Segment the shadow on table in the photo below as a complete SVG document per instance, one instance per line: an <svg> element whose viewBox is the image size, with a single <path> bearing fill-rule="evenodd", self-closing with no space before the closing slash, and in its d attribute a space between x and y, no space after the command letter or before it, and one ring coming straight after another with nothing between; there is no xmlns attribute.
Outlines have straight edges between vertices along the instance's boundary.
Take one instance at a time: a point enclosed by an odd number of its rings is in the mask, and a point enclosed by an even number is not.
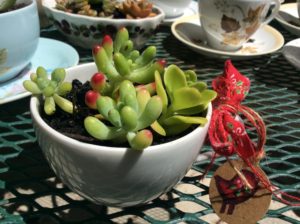
<svg viewBox="0 0 300 224"><path fill-rule="evenodd" d="M19 143L22 151L7 159L0 168L5 167L7 171L0 174L0 183L5 186L5 190L0 190L0 197L4 199L2 206L11 214L20 214L26 223L37 224L77 223L149 223L144 219L146 215L152 219L163 220L181 219L185 214L179 211L174 214L174 203L178 202L180 198L174 198L172 193L166 194L150 203L137 207L123 209L96 205L84 199L71 191L57 178L48 165L37 143L35 142ZM6 155L13 155L11 150ZM2 154L5 151L1 149Z"/></svg>

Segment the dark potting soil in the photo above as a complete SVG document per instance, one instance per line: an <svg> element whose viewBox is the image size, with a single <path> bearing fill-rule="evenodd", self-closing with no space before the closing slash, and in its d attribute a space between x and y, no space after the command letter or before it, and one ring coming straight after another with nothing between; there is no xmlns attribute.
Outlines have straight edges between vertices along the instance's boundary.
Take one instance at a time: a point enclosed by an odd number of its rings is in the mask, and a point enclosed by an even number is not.
<svg viewBox="0 0 300 224"><path fill-rule="evenodd" d="M20 3L18 4L17 4L13 6L7 10L3 11L0 11L0 15L2 13L4 13L16 10L24 7L32 3Z"/></svg>
<svg viewBox="0 0 300 224"><path fill-rule="evenodd" d="M54 129L59 132L67 136L80 141L83 142L101 145L105 146L124 147L129 147L127 142L120 144L116 145L115 141L101 141L94 138L90 136L87 132L84 127L84 119L88 116L97 114L97 111L89 109L85 104L85 93L91 89L89 82L82 83L78 80L73 80L72 85L72 91L65 97L69 100L75 105L76 105L76 109L73 114L69 114L60 109L57 105L56 111L53 115L49 115L45 114L44 110L41 110L41 115L45 122ZM180 134L180 135L164 137L153 132L153 141L152 145L160 144L172 141L177 139L189 133L194 130L198 126L194 125L188 129Z"/></svg>

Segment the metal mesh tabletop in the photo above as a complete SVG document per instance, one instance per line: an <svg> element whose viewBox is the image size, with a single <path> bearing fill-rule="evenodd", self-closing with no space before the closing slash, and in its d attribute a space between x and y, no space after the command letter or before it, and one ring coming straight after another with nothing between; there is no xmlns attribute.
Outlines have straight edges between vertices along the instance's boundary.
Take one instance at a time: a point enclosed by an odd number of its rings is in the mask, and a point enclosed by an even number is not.
<svg viewBox="0 0 300 224"><path fill-rule="evenodd" d="M17 101L0 106L0 190L1 194L0 223L86 223L90 224L105 223L216 223L220 220L214 213L210 205L208 195L208 188L211 172L204 181L199 182L199 177L210 161L209 158L203 160L204 156L209 156L211 149L209 145L205 146L199 159L185 177L173 190L150 203L137 207L122 209L95 205L72 192L55 176L45 160L39 147L32 126L29 110L29 98ZM232 62L240 71L251 79L251 90L244 104L254 109L260 113L266 122L268 135L265 149L267 156L261 163L263 169L267 174L272 182L283 190L299 196L300 182L300 109L299 105L300 83L299 71L297 71L286 61L279 51L278 53L250 60ZM224 60L212 59L192 52L173 37L169 27L162 27L159 31L148 43L157 46L159 58L167 58L168 64L175 63L183 69L194 69L202 80L207 81L209 85L212 79L222 72ZM287 206L274 199L266 216L258 223L300 223L300 208ZM66 41L54 28L42 29L42 36ZM78 49L81 57L81 63L92 61L91 52L83 49ZM296 37L278 27L288 42ZM225 160L219 157L213 167L212 172Z"/></svg>

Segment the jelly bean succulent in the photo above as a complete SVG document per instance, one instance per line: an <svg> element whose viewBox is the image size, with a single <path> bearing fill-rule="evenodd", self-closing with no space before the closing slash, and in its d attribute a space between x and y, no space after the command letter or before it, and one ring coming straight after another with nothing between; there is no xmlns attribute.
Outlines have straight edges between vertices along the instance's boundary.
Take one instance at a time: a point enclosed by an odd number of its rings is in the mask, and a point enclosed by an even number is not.
<svg viewBox="0 0 300 224"><path fill-rule="evenodd" d="M114 42L108 34L104 37L101 45L98 45L93 48L93 57L99 71L105 74L105 76L109 79L111 87L113 89L123 80L128 80L134 83L139 84L148 84L154 81L154 74L156 70L160 73L162 73L164 69L165 64L164 60L158 60L154 61L156 54L156 48L152 46L147 47L141 54L138 50L134 50L133 43L129 38L128 30L126 28L122 28L117 32Z"/></svg>
<svg viewBox="0 0 300 224"><path fill-rule="evenodd" d="M162 102L160 96L150 96L150 93L145 89L136 90L132 82L125 80L121 82L119 89L119 96L115 99L108 96L101 96L97 101L97 108L100 114L104 117L106 121L109 121L111 125L107 125L96 117L90 116L85 119L84 124L89 134L98 139L103 140L110 140L112 139L123 142L125 138L133 149L142 149L152 144L152 134L150 130L145 129L157 120L162 111Z"/></svg>
<svg viewBox="0 0 300 224"><path fill-rule="evenodd" d="M84 118L83 125L88 134L101 141L110 141L122 143L127 141L132 149L141 150L151 145L155 135L170 136L179 134L186 130L193 125L204 125L207 121L204 115L209 103L217 96L215 91L207 89L206 83L197 80L196 72L190 70L184 71L174 64L165 68L166 61L156 59L156 49L153 45L148 47L142 52L134 49L126 28L121 28L113 41L109 35L104 37L101 44L94 47L92 51L95 64L98 70L89 81L90 88L85 92L84 101L91 112ZM46 114L54 114L56 104L68 113L77 113L76 105L64 97L72 88L70 83L63 82L65 75L64 69L57 69L53 71L49 79L44 69L39 67L36 73L31 76L31 80L24 81L24 87L34 94L43 94L45 99L44 108Z"/></svg>
<svg viewBox="0 0 300 224"><path fill-rule="evenodd" d="M73 103L64 97L67 93L71 91L72 87L71 83L67 82L64 82L65 77L66 73L64 69L60 68L55 69L51 74L51 79L48 78L47 71L42 67L37 67L36 73L32 73L29 80L25 80L23 83L24 88L28 91L34 94L39 94L43 95L45 99L44 108L45 113L49 115L54 114L56 110L56 104L64 111L68 113L72 114L74 108Z"/></svg>

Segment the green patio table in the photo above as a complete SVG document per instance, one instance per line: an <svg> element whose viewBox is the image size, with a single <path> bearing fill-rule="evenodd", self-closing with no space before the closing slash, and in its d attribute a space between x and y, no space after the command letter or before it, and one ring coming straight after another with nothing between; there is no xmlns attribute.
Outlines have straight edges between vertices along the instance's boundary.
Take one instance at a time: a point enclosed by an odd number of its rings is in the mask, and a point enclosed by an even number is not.
<svg viewBox="0 0 300 224"><path fill-rule="evenodd" d="M224 158L218 158L210 173L203 181L199 183L199 177L209 163L209 155L212 150L208 143L202 150L201 158L208 157L195 162L192 168L181 182L168 193L150 203L141 206L122 209L95 205L69 190L55 175L44 158L42 152L37 143L30 116L29 107L30 96L17 101L5 104L0 106L0 223L38 223L42 224L73 223L95 224L102 223L155 223L159 224L170 223L221 223L211 207L208 196L208 184L213 171L224 162ZM270 55L266 55L252 59L232 62L240 71L251 79L251 90L244 103L261 114L267 126L266 158L261 162L261 166L273 183L291 194L299 196L300 182L300 73L288 63L279 51ZM193 52L174 38L170 31L170 27L161 27L157 33L148 41L147 45L156 45L158 50L158 57L167 59L168 64L175 63L183 69L194 69L200 78L210 85L213 78L222 73L224 60L210 58ZM293 223L300 223L300 208L288 206L274 199L267 214L259 223L276 223L280 224ZM53 26L41 30L41 36L66 41ZM91 51L77 48L80 55L80 63L92 62ZM281 28L277 23L270 24L274 26L283 34L286 42L296 38Z"/></svg>

